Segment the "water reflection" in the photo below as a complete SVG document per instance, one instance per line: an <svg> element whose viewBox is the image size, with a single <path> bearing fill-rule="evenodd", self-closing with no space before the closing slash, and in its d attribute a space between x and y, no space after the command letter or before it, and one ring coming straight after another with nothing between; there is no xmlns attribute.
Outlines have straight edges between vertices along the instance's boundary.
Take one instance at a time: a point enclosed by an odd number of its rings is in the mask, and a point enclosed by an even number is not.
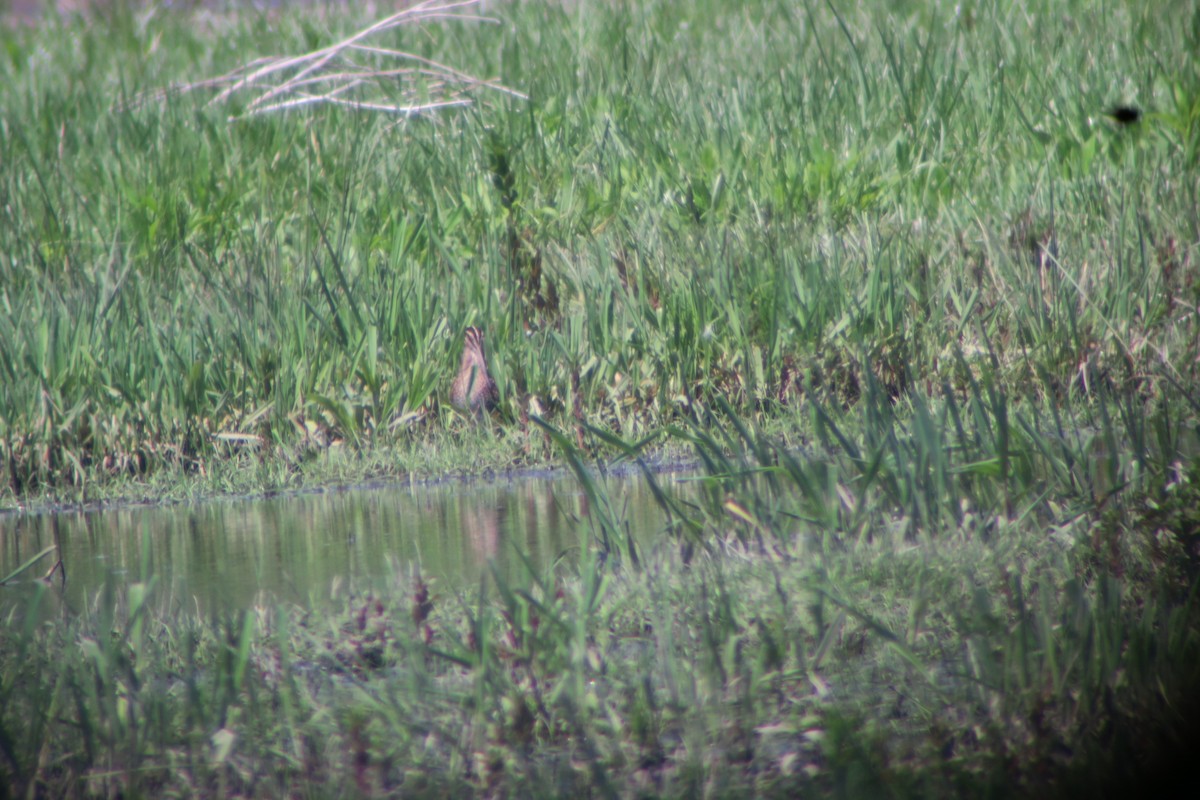
<svg viewBox="0 0 1200 800"><path fill-rule="evenodd" d="M316 606L328 602L336 587L350 584L361 590L386 583L397 569L419 569L427 576L461 585L475 580L492 560L504 574L523 568L513 544L541 569L561 559L574 560L591 530L586 499L573 479L524 478L504 481L349 490L252 500L216 501L198 505L0 517L0 578L47 547L57 544L67 572L66 590L50 602L63 602L68 610L85 608L110 579L119 586L154 577L158 603L203 611L247 606L260 591L282 600ZM634 533L642 538L655 535L665 524L651 493L640 477L608 478L605 486ZM0 608L29 593L56 558L47 555L15 585L0 589ZM681 486L663 477L666 490L679 492Z"/></svg>

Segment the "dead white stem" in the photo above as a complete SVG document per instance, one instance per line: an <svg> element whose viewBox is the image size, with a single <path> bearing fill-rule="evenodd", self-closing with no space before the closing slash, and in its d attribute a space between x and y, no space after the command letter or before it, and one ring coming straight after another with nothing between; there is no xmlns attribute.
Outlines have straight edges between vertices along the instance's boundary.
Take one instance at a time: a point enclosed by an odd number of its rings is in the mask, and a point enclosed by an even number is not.
<svg viewBox="0 0 1200 800"><path fill-rule="evenodd" d="M333 104L361 110L377 111L407 116L443 108L469 106L472 102L466 99L435 102L404 106L398 106L360 101L348 100L328 95L316 95L297 98L257 109L254 113L265 113L308 105L323 104ZM230 119L237 120L238 116Z"/></svg>
<svg viewBox="0 0 1200 800"><path fill-rule="evenodd" d="M467 106L473 102L465 93L481 87L527 101L527 95L502 85L496 79L478 78L431 59L365 41L397 26L442 20L499 22L492 18L464 11L482 0L425 0L376 22L333 45L299 56L258 58L225 75L160 92L153 96L160 99L170 91L182 92L222 87L208 105L229 101L232 96L249 89L258 93L247 105L244 113L231 119L325 103L364 110L410 115L446 108ZM384 81L400 82L401 103L382 102L360 97L364 87ZM392 59L414 65L380 70L356 63L350 54L365 54L377 59ZM358 90L359 98L344 97L350 90ZM308 91L321 86L329 89L318 93ZM442 95L431 100L429 95Z"/></svg>
<svg viewBox="0 0 1200 800"><path fill-rule="evenodd" d="M271 74L310 62L295 78L301 78L322 66L337 53L364 38L400 25L432 18L451 19L462 15L448 13L451 9L475 4L480 0L464 0L458 3L442 4L429 0L399 12L375 23L332 46L296 57L277 59L252 73L228 88L215 98L212 103L223 101L235 92Z"/></svg>

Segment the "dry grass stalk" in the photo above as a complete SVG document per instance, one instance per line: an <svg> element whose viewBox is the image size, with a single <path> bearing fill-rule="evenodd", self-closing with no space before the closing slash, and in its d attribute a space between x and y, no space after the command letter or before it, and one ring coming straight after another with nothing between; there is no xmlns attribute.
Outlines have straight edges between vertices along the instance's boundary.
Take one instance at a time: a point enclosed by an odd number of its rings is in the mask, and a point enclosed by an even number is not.
<svg viewBox="0 0 1200 800"><path fill-rule="evenodd" d="M245 90L259 93L235 119L315 104L328 104L408 116L451 107L469 106L475 101L467 93L479 87L527 100L527 96L490 79L477 78L435 61L407 52L365 43L367 39L403 25L446 20L493 22L497 19L466 12L467 8L478 5L481 0L446 1L425 0L374 23L335 44L300 56L260 57L223 76L175 87L170 91L183 92L224 87L208 104L218 104ZM348 94L390 80L401 81L402 103L385 102ZM392 59L414 65L384 70L354 62L355 55L379 59ZM162 99L169 91L157 92L153 99Z"/></svg>

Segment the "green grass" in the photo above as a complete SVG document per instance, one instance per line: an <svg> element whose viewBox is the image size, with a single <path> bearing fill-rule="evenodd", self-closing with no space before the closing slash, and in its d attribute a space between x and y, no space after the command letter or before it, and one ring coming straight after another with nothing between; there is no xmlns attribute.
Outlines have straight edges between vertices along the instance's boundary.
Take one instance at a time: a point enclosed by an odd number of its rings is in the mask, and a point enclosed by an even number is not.
<svg viewBox="0 0 1200 800"><path fill-rule="evenodd" d="M441 446L452 423L444 399L466 325L485 328L502 397L502 426L517 430L532 396L551 421L574 418L633 439L724 400L743 414L793 434L805 428L778 400L818 398L835 408L854 403L871 378L897 393L934 390L991 359L1002 391L1019 403L1132 383L1150 401L1196 385L1196 181L1200 136L1200 82L1189 57L1193 6L1166 15L1123 4L1105 10L1034 3L970 3L956 16L938 6L874 7L840 17L821 4L755 3L735 11L720 4L651 2L617 10L518 4L497 9L503 24L424 25L386 41L527 92L529 102L483 92L475 109L404 121L335 107L228 122L239 105L209 107L202 91L127 106L142 93L226 72L258 55L303 52L339 39L366 23L349 12L186 16L118 10L104 26L71 21L3 32L0 248L0 445L7 498L79 499L114 493L113 480L159 472L195 477L249 448L301 481L311 460L306 429L358 452L392 454L397 474L437 467L409 453ZM1145 121L1125 130L1101 114L1117 101L1147 109ZM520 443L490 465L546 459L546 448Z"/></svg>
<svg viewBox="0 0 1200 800"><path fill-rule="evenodd" d="M678 519L677 534L638 545L623 536L619 504L581 469L592 512L579 528L579 563L484 577L477 586L428 585L420 575L399 569L391 586L365 593L349 587L335 611L319 613L267 599L251 608L203 617L155 599L160 587L151 571L105 585L78 615L48 620L49 588L7 611L0 628L0 776L12 787L62 796L135 795L343 796L384 792L415 796L784 796L895 797L1126 796L1135 789L1173 790L1194 734L1200 679L1199 463L1164 476L1153 453L1136 489L1100 508L1078 506L1059 455L1013 446L1045 489L1039 501L1010 515L992 481L976 480L965 447L882 421L864 423L865 435L801 461L736 418L724 417L674 435L690 439L706 464L699 503L661 502ZM569 461L582 466L567 436L553 433ZM920 464L946 461L949 480Z"/></svg>
<svg viewBox="0 0 1200 800"><path fill-rule="evenodd" d="M118 11L105 27L71 21L0 33L0 452L6 504L126 496L179 496L566 460L590 499L576 565L430 590L411 574L380 595L352 595L332 617L273 603L210 619L156 606L153 574L102 589L79 616L47 624L37 608L10 608L0 628L0 784L50 794L424 795L791 796L806 790L847 797L1123 795L1172 778L1198 709L1198 459L1200 74L1191 55L1200 27L1197 5L1051 3L879 4L844 14L833 4L692 2L501 6L501 25L451 23L398 32L393 43L529 94L406 121L330 108L233 121L198 92L128 107L141 92L226 72L256 56L329 45L367 22L329 12L181 16ZM662 498L671 535L648 543L626 529L619 508L583 468L591 457L634 459L660 447L689 448L703 465L696 504ZM484 327L503 402L492 426L449 414L445 396L466 325ZM1102 113L1116 103L1145 109L1143 121L1123 128Z"/></svg>

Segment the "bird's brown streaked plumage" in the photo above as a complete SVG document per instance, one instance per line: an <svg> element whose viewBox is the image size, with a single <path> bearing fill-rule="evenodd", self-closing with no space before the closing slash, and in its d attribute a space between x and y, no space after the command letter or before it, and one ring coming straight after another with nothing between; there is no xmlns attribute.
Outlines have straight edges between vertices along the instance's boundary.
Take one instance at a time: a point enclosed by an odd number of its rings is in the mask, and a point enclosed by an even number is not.
<svg viewBox="0 0 1200 800"><path fill-rule="evenodd" d="M475 327L468 327L465 332L462 358L459 371L452 384L450 394L451 404L460 410L478 414L492 410L497 405L499 398L497 387L488 370L485 356L482 331Z"/></svg>

